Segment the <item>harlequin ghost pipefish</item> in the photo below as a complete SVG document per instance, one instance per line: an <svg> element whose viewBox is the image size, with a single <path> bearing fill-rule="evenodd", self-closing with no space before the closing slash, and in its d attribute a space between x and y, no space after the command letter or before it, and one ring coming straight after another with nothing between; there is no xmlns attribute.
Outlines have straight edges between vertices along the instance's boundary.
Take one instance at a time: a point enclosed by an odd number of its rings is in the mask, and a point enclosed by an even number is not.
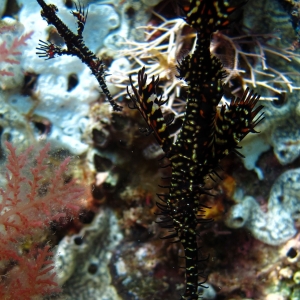
<svg viewBox="0 0 300 300"><path fill-rule="evenodd" d="M185 22L197 31L196 47L193 53L185 57L177 66L179 78L184 80L188 87L185 113L176 143L172 142L169 129L172 124L164 118L161 107L165 102L157 94L159 78L153 78L147 85L147 75L144 67L138 72L138 88L134 87L131 76L130 80L133 94L127 89L134 108L138 109L148 125L148 130L152 132L169 160L172 172L168 193L164 194L158 194L160 201L156 203L161 212L161 227L170 229L170 234L163 238L172 238L181 243L185 253L185 272L186 284L184 293L180 299L199 299L198 287L202 287L206 279L198 264L204 260L199 250L197 239L198 224L207 221L203 216L205 205L201 201L200 196L208 192L204 189L205 179L208 175L217 175L215 170L219 165L221 159L231 152L243 155L237 151L239 142L249 133L255 133L254 127L263 120L263 113L256 117L263 107L256 105L259 99L258 95L246 89L241 98L232 98L230 105L218 107L224 93L223 90L222 81L226 75L221 62L218 58L211 54L210 49L211 36L213 32L226 28L230 24L229 15L237 9L224 0L190 0L188 5L181 7L185 15Z"/></svg>
<svg viewBox="0 0 300 300"><path fill-rule="evenodd" d="M68 28L68 26L57 16L58 8L52 4L46 4L44 0L36 0L42 8L41 15L48 24L55 26L60 36L64 39L66 46L67 47L63 48L50 42L47 42L40 40L39 47L37 47L39 57L44 57L47 59L52 59L58 56L67 55L76 56L84 63L88 66L98 82L100 87L110 103L114 111L121 111L123 108L114 101L107 87L105 80L105 67L101 59L96 56L85 44L82 35L89 11L84 11L83 7L79 4L79 7L75 3L76 10L70 12L77 19L77 32L76 34Z"/></svg>

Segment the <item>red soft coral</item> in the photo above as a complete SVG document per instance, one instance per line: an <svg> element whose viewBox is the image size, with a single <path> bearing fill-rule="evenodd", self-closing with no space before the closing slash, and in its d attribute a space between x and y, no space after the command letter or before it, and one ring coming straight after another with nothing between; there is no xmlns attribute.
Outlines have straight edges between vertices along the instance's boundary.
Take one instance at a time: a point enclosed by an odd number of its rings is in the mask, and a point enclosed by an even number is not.
<svg viewBox="0 0 300 300"><path fill-rule="evenodd" d="M60 292L60 289L55 279L56 273L55 275L54 264L52 259L53 253L49 251L50 247L48 245L41 249L35 247L28 253L14 258L15 266L11 268L2 284L0 284L0 299L7 299L16 300L14 299L30 300L38 296L42 296Z"/></svg>
<svg viewBox="0 0 300 300"><path fill-rule="evenodd" d="M6 41L3 41L0 45L0 62L2 62L12 64L20 64L19 60L15 58L23 53L19 50L21 46L25 46L27 45L26 41L32 36L33 32L31 30L31 32L24 34L20 37L15 38L10 46L7 45ZM15 73L5 70L0 70L0 75L13 76L14 74ZM0 29L0 33L11 30L12 26L5 26Z"/></svg>
<svg viewBox="0 0 300 300"><path fill-rule="evenodd" d="M85 191L82 187L78 186L73 179L65 183L64 176L67 170L70 158L65 159L54 172L54 174L49 174L48 159L49 143L42 149L32 162L29 158L34 147L31 147L18 156L15 149L9 142L5 143L10 153L7 160L6 178L7 182L6 189L0 188L0 270L2 277L0 277L0 299L29 299L34 296L48 294L58 291L54 280L53 263L51 259L52 255L48 246L38 250L34 248L27 253L23 251L21 246L27 236L34 237L35 231L47 227L51 221L70 217L79 211L80 201ZM15 297L16 293L20 293L21 298ZM35 166L29 167L31 162Z"/></svg>

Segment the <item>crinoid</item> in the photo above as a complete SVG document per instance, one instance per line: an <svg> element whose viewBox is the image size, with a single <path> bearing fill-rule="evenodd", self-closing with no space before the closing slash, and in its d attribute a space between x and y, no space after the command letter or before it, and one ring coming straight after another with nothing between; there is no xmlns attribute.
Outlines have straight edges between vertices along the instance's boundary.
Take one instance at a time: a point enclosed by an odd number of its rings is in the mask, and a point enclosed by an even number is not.
<svg viewBox="0 0 300 300"><path fill-rule="evenodd" d="M275 96L268 96L262 93L261 100L278 100L278 95L300 89L300 86L295 86L290 76L299 76L300 72L283 72L273 64L275 60L281 60L291 64L295 57L299 57L299 54L294 53L288 49L284 49L274 45L276 41L281 40L276 34L264 34L252 33L248 30L244 30L242 33L230 36L220 32L214 33L211 47L211 51L221 60L228 75L224 79L224 84L234 85L234 80L239 79L246 85L250 85L254 88L259 87L265 88Z"/></svg>
<svg viewBox="0 0 300 300"><path fill-rule="evenodd" d="M128 83L128 75L137 73L140 68L144 67L149 77L155 76L159 76L160 80L160 85L159 87L164 95L168 95L168 100L163 108L165 112L172 111L177 119L184 109L185 102L179 99L181 88L185 82L178 80L176 67L177 63L183 55L190 51L195 40L195 34L183 19L179 18L168 20L154 11L153 15L157 17L162 23L156 26L152 25L142 26L137 29L145 30L145 42L138 42L130 40L126 41L127 49L121 51L120 55L128 58L132 65L131 70L123 76L111 76L107 79L122 90L121 94L115 95L115 98L119 97L124 94L124 90ZM132 80L135 87L139 84L134 76Z"/></svg>

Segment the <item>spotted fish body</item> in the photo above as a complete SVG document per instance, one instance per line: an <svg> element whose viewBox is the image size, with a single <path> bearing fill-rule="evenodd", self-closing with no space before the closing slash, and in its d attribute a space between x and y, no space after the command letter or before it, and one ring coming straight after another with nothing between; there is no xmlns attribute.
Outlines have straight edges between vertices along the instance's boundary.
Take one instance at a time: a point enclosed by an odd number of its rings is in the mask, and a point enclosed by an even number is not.
<svg viewBox="0 0 300 300"><path fill-rule="evenodd" d="M188 93L183 123L175 143L171 142L167 124L161 111L159 98L156 94L156 87L159 81L153 78L150 84L146 85L146 77L144 68L139 73L139 89L132 87L135 95L129 95L135 106L140 112L170 161L172 172L169 193L158 195L161 201L156 204L161 210L162 218L160 222L162 227L171 229L170 234L164 238L174 238L180 241L185 251L186 287L181 299L199 299L198 289L205 281L205 276L200 272L199 263L203 260L197 244L197 227L199 223L204 222L203 213L205 207L201 200L201 195L206 193L204 187L205 179L209 174L213 174L221 159L229 153L236 150L238 143L250 132L255 132L254 127L262 120L261 116L254 121L262 106L255 107L259 98L247 89L241 98L233 99L229 106L222 106L220 110L218 106L223 94L222 80L225 75L222 65L218 58L212 55L209 50L211 34L216 30L220 30L229 24L228 15L237 8L230 7L227 1L215 0L191 0L190 5L182 7L186 14L185 21L197 31L197 44L194 52L183 59L178 66L179 77L185 80L188 86Z"/></svg>

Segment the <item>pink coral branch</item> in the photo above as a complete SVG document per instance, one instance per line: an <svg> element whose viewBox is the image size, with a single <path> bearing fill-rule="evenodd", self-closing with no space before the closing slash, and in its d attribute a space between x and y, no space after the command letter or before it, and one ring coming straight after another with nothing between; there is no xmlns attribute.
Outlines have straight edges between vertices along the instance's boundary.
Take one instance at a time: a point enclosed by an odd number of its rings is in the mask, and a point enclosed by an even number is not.
<svg viewBox="0 0 300 300"><path fill-rule="evenodd" d="M7 32L8 31L14 31L15 29L15 25L8 25L6 26L2 26L0 29L0 34L3 33Z"/></svg>
<svg viewBox="0 0 300 300"><path fill-rule="evenodd" d="M30 32L23 35L19 38L16 37L13 41L12 45L9 47L7 47L6 41L3 41L0 45L0 62L3 62L11 64L20 64L19 60L14 57L22 54L22 53L19 48L19 47L27 45L26 41L32 36L33 32L33 31ZM4 70L0 70L0 75L4 76L12 76L15 75L11 72ZM11 26L7 26L7 30L10 30ZM2 30L0 33L3 33L3 27Z"/></svg>
<svg viewBox="0 0 300 300"><path fill-rule="evenodd" d="M52 220L70 217L79 211L81 200L85 193L85 189L77 184L74 179L66 183L64 178L69 166L70 158L66 158L55 171L51 174L48 164L49 159L48 152L50 148L49 144L40 150L36 157L32 157L33 147L18 155L14 147L10 143L5 142L9 153L6 168L6 188L0 188L0 255L1 265L0 272L6 276L0 277L0 299L30 299L34 297L53 293L59 290L55 281L55 274L50 247L46 246L36 252L32 249L28 254L22 253L22 242L30 235L33 240L36 229L42 230L48 226ZM11 261L15 263L11 268L10 264Z"/></svg>
<svg viewBox="0 0 300 300"><path fill-rule="evenodd" d="M13 72L2 70L0 70L0 75L5 76L12 76L15 74Z"/></svg>
<svg viewBox="0 0 300 300"><path fill-rule="evenodd" d="M20 299L29 300L34 298L34 297L61 292L55 279L54 264L52 258L53 254L50 250L50 246L46 245L43 249L32 250L25 256L20 256L15 260L19 263L10 271L10 284L6 290L6 295L10 295L8 299Z"/></svg>
<svg viewBox="0 0 300 300"><path fill-rule="evenodd" d="M32 146L22 154L17 155L13 146L6 141L6 145L10 153L8 160L6 177L8 182L6 191L0 188L0 194L3 199L0 207L2 212L0 216L0 224L4 225L7 231L17 230L24 233L30 231L36 227L47 226L51 220L56 220L57 218L66 216L65 212L76 213L80 208L79 203L72 200L82 198L84 190L78 186L74 180L64 184L63 176L67 170L71 158L66 158L55 172L54 176L49 179L48 186L45 195L38 195L43 187L41 182L44 172L47 168L45 162L48 158L49 144L42 149L36 159L36 163L35 167L29 169L30 178L27 178L21 174L25 172L25 167L28 162L27 157L32 150ZM29 188L29 193L20 193Z"/></svg>

